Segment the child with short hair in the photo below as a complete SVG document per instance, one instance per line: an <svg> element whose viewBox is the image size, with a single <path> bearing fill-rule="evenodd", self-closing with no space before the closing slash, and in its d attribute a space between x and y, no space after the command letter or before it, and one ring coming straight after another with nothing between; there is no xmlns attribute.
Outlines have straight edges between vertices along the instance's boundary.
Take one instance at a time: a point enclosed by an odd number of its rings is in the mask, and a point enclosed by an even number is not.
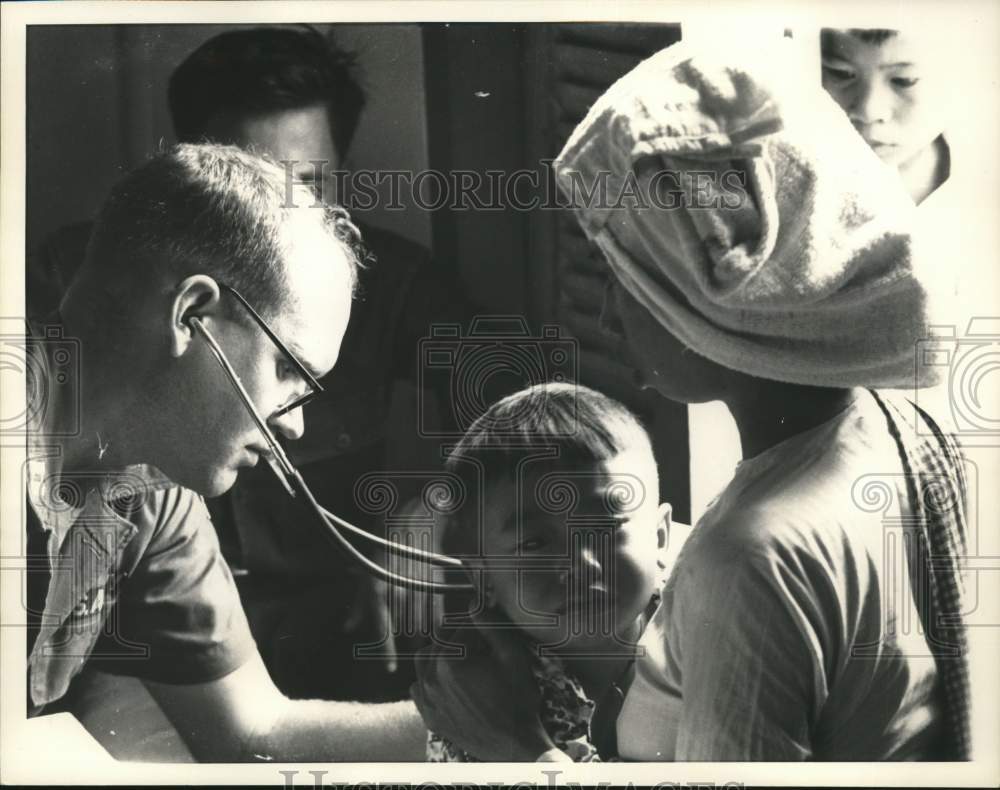
<svg viewBox="0 0 1000 790"><path fill-rule="evenodd" d="M900 29L863 28L821 29L822 86L844 111L861 136L884 163L897 170L906 189L919 208L913 237L920 256L937 279L933 289L937 313L935 325L954 324L961 334L976 316L996 315L1000 271L996 264L997 235L990 206L995 204L995 120L981 109L994 101L995 89L983 83L984 52L967 20L959 25L945 15L912 21ZM947 381L920 396L941 417L952 413L954 398ZM948 47L942 42L961 37L963 47Z"/></svg>
<svg viewBox="0 0 1000 790"><path fill-rule="evenodd" d="M449 458L445 467L465 484L466 499L446 525L441 540L444 551L484 570L469 575L479 588L471 597L447 602L451 612L466 612L475 605L479 628L518 628L532 646L533 675L540 688L542 723L557 746L579 761L613 755L613 726L623 695L621 679L628 674L647 612L655 607L665 571L670 505L660 504L657 466L648 436L635 417L621 404L587 387L544 383L503 398L475 421ZM467 761L477 759L432 733L427 744L429 761Z"/></svg>
<svg viewBox="0 0 1000 790"><path fill-rule="evenodd" d="M942 65L932 60L937 47L932 41L922 41L915 31L883 29L826 29L821 30L822 83L824 88L846 113L857 130L877 155L887 164L897 169L914 202L919 204L949 178L950 156L944 133L949 114L943 109L949 83Z"/></svg>

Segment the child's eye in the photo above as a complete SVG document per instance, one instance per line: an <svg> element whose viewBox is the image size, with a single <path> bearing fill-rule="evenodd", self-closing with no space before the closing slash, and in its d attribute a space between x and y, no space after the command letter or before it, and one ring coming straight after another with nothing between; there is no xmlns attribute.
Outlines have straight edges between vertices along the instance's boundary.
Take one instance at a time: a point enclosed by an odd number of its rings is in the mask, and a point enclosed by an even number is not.
<svg viewBox="0 0 1000 790"><path fill-rule="evenodd" d="M919 78L905 77L894 77L891 81L892 85L897 88L908 89L914 87L919 82Z"/></svg>
<svg viewBox="0 0 1000 790"><path fill-rule="evenodd" d="M848 81L854 77L854 73L850 70L842 67L836 66L823 65L822 69L824 76L831 80L838 82L844 82Z"/></svg>

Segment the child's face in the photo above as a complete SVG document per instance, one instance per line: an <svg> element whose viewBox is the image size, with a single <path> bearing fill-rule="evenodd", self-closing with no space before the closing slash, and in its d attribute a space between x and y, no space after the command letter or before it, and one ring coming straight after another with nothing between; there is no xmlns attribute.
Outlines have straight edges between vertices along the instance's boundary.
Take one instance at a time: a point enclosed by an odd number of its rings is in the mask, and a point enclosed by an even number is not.
<svg viewBox="0 0 1000 790"><path fill-rule="evenodd" d="M823 86L848 115L854 126L883 161L897 167L904 164L932 143L942 131L946 121L941 68L930 61L928 53L934 51L934 45L900 31L879 43L870 43L845 30L823 29L821 37Z"/></svg>
<svg viewBox="0 0 1000 790"><path fill-rule="evenodd" d="M496 606L538 643L550 645L596 643L626 633L656 591L662 572L658 564L666 545L670 506L659 504L655 466L647 449L625 452L611 459L569 472L553 470L545 461L527 467L519 491L512 479L490 487L491 501L486 502L483 540L488 568L485 575L487 603ZM555 624L538 626L546 614ZM503 559L518 568L498 568Z"/></svg>

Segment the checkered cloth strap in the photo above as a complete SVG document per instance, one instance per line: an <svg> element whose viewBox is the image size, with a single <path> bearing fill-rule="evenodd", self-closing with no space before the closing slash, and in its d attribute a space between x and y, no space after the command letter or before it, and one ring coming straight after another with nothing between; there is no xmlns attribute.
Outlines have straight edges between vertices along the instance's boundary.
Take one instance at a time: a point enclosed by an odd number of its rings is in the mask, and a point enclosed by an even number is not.
<svg viewBox="0 0 1000 790"><path fill-rule="evenodd" d="M954 437L944 432L929 415L912 402L872 392L886 417L889 429L898 446L904 470L910 502L917 529L916 540L908 543L910 581L929 648L934 656L942 687L948 733L947 758L953 760L970 760L970 689L967 634L964 618L964 578L962 562L966 555L967 488L962 455Z"/></svg>

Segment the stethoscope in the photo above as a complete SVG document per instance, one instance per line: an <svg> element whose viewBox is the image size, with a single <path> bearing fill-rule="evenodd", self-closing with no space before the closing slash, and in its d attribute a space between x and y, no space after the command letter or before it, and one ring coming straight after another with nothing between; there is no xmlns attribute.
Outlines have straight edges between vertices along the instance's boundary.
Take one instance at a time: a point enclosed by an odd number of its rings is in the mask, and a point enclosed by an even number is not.
<svg viewBox="0 0 1000 790"><path fill-rule="evenodd" d="M424 564L459 571L466 569L464 563L458 559L383 539L342 519L320 505L297 469L293 466L281 445L256 408L236 372L218 343L199 318L193 316L188 322L204 338L251 417L267 443L269 451L265 459L286 491L294 497L300 494L327 529L334 542L350 559L359 564L374 577L396 586L422 592L436 593L471 592L476 588L470 583L455 583L413 578L390 571L367 557L345 538L338 527L381 546L388 551L405 556Z"/></svg>

